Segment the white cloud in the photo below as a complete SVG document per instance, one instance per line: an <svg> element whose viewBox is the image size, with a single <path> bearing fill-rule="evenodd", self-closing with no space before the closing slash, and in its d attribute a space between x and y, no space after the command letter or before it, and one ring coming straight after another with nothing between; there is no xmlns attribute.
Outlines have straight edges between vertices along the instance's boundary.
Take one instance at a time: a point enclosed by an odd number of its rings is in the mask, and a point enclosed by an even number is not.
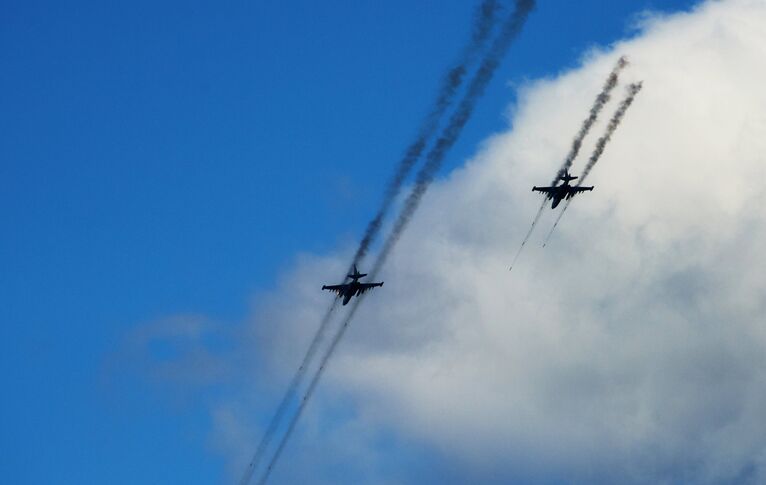
<svg viewBox="0 0 766 485"><path fill-rule="evenodd" d="M339 436L317 424L337 395L351 400L356 411L345 421L390 432L436 450L467 477L492 482L492 475L542 481L562 477L574 482L765 482L766 474L766 277L759 262L766 243L766 88L766 3L759 0L733 0L706 4L692 12L644 19L641 33L606 50L589 54L579 69L522 87L512 118L513 130L492 138L466 166L433 185L383 273L387 285L367 298L331 365L309 420L312 439ZM574 201L547 248L538 247L554 216L549 210L512 274L506 269L541 200L529 188L550 180L608 71L622 53L631 58L621 83L642 79L645 85L589 179L597 188ZM302 258L273 294L259 296L248 331L282 381L293 370L329 298L316 291L316 283L342 271L348 251L336 256ZM578 172L616 103L613 99L592 132L573 168ZM349 433L346 427L343 446L374 449L370 432Z"/></svg>

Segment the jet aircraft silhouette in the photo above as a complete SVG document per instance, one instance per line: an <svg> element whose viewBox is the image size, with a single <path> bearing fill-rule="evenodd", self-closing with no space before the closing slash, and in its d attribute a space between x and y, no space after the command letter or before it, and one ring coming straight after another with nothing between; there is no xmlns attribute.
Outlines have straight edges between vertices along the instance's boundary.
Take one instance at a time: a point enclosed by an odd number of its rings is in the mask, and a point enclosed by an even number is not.
<svg viewBox="0 0 766 485"><path fill-rule="evenodd" d="M594 187L592 186L589 187L575 186L570 185L569 182L578 178L578 177L570 175L568 171L565 171L564 175L560 176L558 180L563 180L563 184L550 187L540 187L534 186L532 190L545 193L548 199L552 200L552 209L556 208L562 200L571 198L578 193L586 191L592 191Z"/></svg>
<svg viewBox="0 0 766 485"><path fill-rule="evenodd" d="M367 274L359 273L355 264L353 267L354 270L352 274L348 274L347 277L353 280L347 283L336 285L323 285L322 290L328 290L337 293L338 297L343 297L343 305L347 304L354 295L358 296L372 288L383 286L383 282L375 283L364 283L357 281L361 278L367 276Z"/></svg>

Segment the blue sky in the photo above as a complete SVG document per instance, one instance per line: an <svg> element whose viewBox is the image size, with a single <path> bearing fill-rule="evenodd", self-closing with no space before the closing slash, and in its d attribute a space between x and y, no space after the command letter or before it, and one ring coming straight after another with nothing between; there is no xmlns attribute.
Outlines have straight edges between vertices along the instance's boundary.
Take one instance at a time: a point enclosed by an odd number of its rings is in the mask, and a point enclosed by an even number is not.
<svg viewBox="0 0 766 485"><path fill-rule="evenodd" d="M226 460L209 446L210 417L200 398L177 397L139 379L111 382L104 369L125 335L141 323L177 313L205 314L228 322L244 317L253 293L270 288L299 252L321 253L356 239L374 210L395 162L417 126L443 71L465 39L474 2L396 2L132 2L128 3L6 1L0 21L0 131L0 256L3 270L0 279L0 373L5 391L0 399L0 472L11 483L224 483ZM694 1L590 1L540 1L447 161L445 171L461 164L489 134L506 127L505 112L514 99L514 85L575 67L586 49L625 37L636 14L644 9L671 11L690 7Z"/></svg>

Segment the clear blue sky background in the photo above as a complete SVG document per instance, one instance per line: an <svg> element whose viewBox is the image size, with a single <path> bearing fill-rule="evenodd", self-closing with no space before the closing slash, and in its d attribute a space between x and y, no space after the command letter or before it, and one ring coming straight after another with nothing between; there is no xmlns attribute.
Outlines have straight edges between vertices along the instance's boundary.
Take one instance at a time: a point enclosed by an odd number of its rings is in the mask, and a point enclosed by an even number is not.
<svg viewBox="0 0 766 485"><path fill-rule="evenodd" d="M441 75L467 36L474 1L233 1L50 2L7 0L0 9L0 374L0 474L4 483L215 483L225 481L224 459L209 450L210 419L201 403L175 404L137 382L117 391L102 382L104 363L129 330L141 322L179 313L201 313L232 322L245 315L250 295L273 285L279 271L300 251L321 252L357 238L375 209L393 167L428 106ZM515 96L510 82L551 75L575 65L586 48L623 38L635 14L646 8L668 11L690 8L693 0L541 0L449 158L446 170L461 163L486 136L505 127L504 112Z"/></svg>

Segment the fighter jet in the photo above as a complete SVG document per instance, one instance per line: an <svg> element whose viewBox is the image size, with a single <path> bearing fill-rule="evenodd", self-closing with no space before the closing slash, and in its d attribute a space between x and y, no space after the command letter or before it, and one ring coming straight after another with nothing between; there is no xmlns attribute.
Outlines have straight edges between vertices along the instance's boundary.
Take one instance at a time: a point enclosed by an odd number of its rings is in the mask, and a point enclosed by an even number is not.
<svg viewBox="0 0 766 485"><path fill-rule="evenodd" d="M322 290L329 290L337 293L338 297L343 297L343 305L347 304L354 295L358 296L370 289L376 287L382 287L384 282L376 283L363 283L357 280L368 275L366 274L359 273L355 264L353 267L354 270L352 274L348 274L347 277L353 280L347 283L336 285L323 285Z"/></svg>
<svg viewBox="0 0 766 485"><path fill-rule="evenodd" d="M561 185L550 187L540 187L534 186L532 190L545 193L548 199L552 200L552 209L555 209L563 199L569 199L578 193L586 191L592 191L594 187L573 186L569 184L569 182L578 178L578 177L570 175L568 171L565 171L564 175L560 176L559 179L564 181Z"/></svg>

